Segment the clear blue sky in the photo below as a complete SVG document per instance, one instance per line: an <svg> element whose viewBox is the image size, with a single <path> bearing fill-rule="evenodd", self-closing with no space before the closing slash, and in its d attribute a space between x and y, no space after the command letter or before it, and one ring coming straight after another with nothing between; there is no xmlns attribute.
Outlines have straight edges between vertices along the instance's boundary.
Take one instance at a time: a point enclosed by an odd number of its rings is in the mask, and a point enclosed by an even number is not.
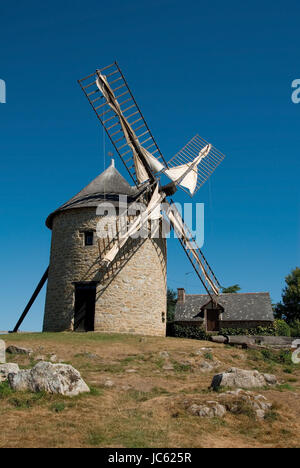
<svg viewBox="0 0 300 468"><path fill-rule="evenodd" d="M299 1L221 1L137 0L41 1L29 0L15 4L2 1L0 23L0 77L7 83L7 104L0 104L0 149L1 161L0 184L1 209L0 331L12 328L49 262L50 232L43 223L49 213L80 190L104 168L103 149L109 151L109 145L87 101L77 83L78 79L115 60L119 63L167 160L197 133L213 143L228 156L194 200L206 204L204 252L223 285L240 284L243 292L270 291L273 301L279 301L285 275L299 263L299 194L300 106L291 102L291 81L300 77ZM184 286L191 293L203 292L176 240L169 241L168 260L168 284L173 288ZM22 328L26 330L40 330L45 298L42 294ZM189 201L188 195L180 194L176 200Z"/></svg>

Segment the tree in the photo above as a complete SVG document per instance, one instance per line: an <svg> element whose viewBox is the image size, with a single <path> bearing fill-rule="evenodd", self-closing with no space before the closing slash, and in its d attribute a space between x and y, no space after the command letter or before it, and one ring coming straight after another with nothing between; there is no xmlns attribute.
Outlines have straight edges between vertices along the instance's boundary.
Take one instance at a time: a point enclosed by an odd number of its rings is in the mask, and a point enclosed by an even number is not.
<svg viewBox="0 0 300 468"><path fill-rule="evenodd" d="M240 286L237 284L227 287L223 287L222 289L222 293L236 293L241 290Z"/></svg>
<svg viewBox="0 0 300 468"><path fill-rule="evenodd" d="M170 322L174 320L175 312L175 308L177 300L177 295L175 291L170 288L168 288L167 291L167 322Z"/></svg>
<svg viewBox="0 0 300 468"><path fill-rule="evenodd" d="M300 319L300 268L296 267L285 279L286 285L282 292L282 301L275 306L274 310L276 318L283 319L287 321L290 324Z"/></svg>

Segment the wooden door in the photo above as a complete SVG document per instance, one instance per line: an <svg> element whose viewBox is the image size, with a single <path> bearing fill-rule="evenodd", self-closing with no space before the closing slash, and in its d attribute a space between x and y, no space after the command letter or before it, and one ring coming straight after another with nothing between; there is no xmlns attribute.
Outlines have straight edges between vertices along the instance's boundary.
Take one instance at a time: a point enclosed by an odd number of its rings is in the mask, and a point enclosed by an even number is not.
<svg viewBox="0 0 300 468"><path fill-rule="evenodd" d="M219 310L213 309L207 309L206 313L207 321L207 331L219 331Z"/></svg>

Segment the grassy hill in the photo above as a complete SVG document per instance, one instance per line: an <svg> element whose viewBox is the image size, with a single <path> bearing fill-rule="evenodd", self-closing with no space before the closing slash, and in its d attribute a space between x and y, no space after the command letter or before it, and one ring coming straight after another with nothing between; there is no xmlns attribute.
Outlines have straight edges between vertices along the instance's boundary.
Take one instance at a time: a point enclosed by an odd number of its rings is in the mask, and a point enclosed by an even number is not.
<svg viewBox="0 0 300 468"><path fill-rule="evenodd" d="M0 436L0 447L220 447L300 447L300 367L291 364L289 357L281 353L237 349L227 346L193 340L90 333L84 334L61 333L57 334L43 333L0 336L6 343L29 347L35 351L33 356L7 355L8 361L17 363L23 368L32 368L38 355L43 355L47 359L54 353L58 359L75 366L91 389L91 393L72 398L53 395L12 392L6 383L0 385L0 413L2 425ZM256 420L254 416L247 412L235 415L229 413L222 419L205 419L189 414L184 408L183 402L188 399L198 402L215 399L215 395L209 388L213 375L230 367L252 369L275 374L280 382L277 387L260 389L259 393L264 395L273 403L273 407L264 420ZM217 365L214 370L204 371L199 365L204 362ZM212 350L200 350L204 347Z"/></svg>

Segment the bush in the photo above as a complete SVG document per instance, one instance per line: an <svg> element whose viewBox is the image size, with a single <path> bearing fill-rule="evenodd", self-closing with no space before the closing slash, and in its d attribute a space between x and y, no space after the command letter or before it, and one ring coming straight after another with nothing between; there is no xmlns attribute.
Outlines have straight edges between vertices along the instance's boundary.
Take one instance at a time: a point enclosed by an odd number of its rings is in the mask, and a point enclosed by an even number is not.
<svg viewBox="0 0 300 468"><path fill-rule="evenodd" d="M291 332L291 336L294 337L300 337L300 320L296 320L298 321L293 322L290 327Z"/></svg>
<svg viewBox="0 0 300 468"><path fill-rule="evenodd" d="M276 336L285 336L290 337L291 335L291 330L289 326L285 321L280 319L276 319L274 323L274 327L276 332Z"/></svg>
<svg viewBox="0 0 300 468"><path fill-rule="evenodd" d="M270 325L269 327L263 327L259 326L254 328L247 329L241 328L223 328L219 331L221 335L232 336L249 335L247 336L274 336L276 335L276 331L274 327L275 326Z"/></svg>
<svg viewBox="0 0 300 468"><path fill-rule="evenodd" d="M181 338L186 338L202 340L208 340L209 336L201 326L186 326L180 325L173 323L169 323L167 327L167 336L169 336Z"/></svg>

